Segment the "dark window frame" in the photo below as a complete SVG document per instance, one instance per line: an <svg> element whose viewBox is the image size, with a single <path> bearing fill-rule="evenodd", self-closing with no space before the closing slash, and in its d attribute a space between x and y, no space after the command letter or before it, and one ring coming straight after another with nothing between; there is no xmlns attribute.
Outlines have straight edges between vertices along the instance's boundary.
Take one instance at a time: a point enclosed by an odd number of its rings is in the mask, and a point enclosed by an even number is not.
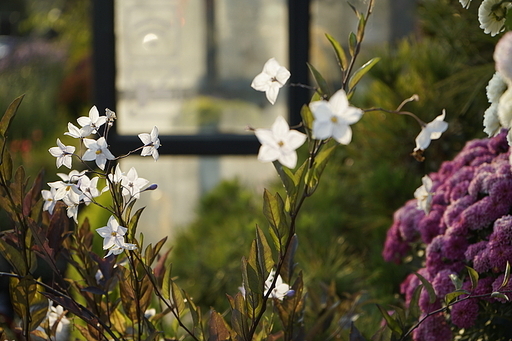
<svg viewBox="0 0 512 341"><path fill-rule="evenodd" d="M93 91L94 103L101 109L107 108L116 111L116 94L115 83L116 75L114 17L114 0L93 0L93 56L94 74ZM252 155L257 154L260 145L254 135L224 134L220 133L207 135L160 135L161 146L159 150L161 155ZM289 67L291 74L290 83L308 84L308 74L307 63L309 55L310 35L310 0L288 0L288 21L289 43L288 47ZM291 86L288 92L288 118L291 126L297 125L301 122L300 111L303 105L309 101L310 94L307 89ZM110 148L115 155L120 155L129 150L133 150L140 147L141 143L137 136L116 134L115 124L109 135ZM205 0L208 6L212 6L215 0Z"/></svg>

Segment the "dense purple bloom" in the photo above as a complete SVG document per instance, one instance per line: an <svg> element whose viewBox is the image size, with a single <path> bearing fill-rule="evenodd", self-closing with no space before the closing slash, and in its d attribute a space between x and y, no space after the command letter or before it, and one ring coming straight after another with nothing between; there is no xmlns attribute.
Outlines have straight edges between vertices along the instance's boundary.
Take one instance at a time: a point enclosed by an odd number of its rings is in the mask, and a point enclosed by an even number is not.
<svg viewBox="0 0 512 341"><path fill-rule="evenodd" d="M452 341L452 334L451 329L442 313L439 313L434 315L427 318L424 322L420 324L418 328L414 330L413 334L414 340L431 341Z"/></svg>
<svg viewBox="0 0 512 341"><path fill-rule="evenodd" d="M424 315L438 306L446 294L456 289L448 276L452 273L465 281L463 288L471 292L471 286L465 266L473 267L480 275L480 280L472 295L480 295L489 294L500 287L507 261L512 264L512 214L512 175L506 131L503 131L494 138L469 141L461 152L451 161L444 162L438 172L427 175L432 179L432 202L431 211L426 215L420 210L414 211L416 200L409 201L394 215L394 222L388 234L383 254L386 260L399 261L409 256L412 245L424 243L425 251L424 267L418 271L431 282L438 298L434 304L430 304L426 293L421 294L419 304ZM478 321L479 299L470 298L454 304L446 316L440 314L426 319L413 334L414 341L437 340L452 340L452 334L449 321L458 328L471 328ZM412 274L401 284L401 292L405 295L407 305L415 289L420 283ZM497 300L489 297L483 299L492 303ZM501 290L512 290L511 283ZM398 231L408 231L404 235ZM461 295L461 299L468 295Z"/></svg>
<svg viewBox="0 0 512 341"><path fill-rule="evenodd" d="M461 328L469 328L473 326L478 316L479 308L478 304L478 300L474 299L469 299L458 303L452 306L450 313L452 323Z"/></svg>

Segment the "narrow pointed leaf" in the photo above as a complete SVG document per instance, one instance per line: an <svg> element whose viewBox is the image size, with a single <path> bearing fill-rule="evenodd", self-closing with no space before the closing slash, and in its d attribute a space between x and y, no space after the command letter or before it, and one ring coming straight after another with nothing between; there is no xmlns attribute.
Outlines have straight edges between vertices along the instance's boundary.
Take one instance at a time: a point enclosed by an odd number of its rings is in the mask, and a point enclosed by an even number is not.
<svg viewBox="0 0 512 341"><path fill-rule="evenodd" d="M504 287L508 284L510 278L510 274L511 270L510 264L507 260L505 272L502 284L501 283L500 289Z"/></svg>
<svg viewBox="0 0 512 341"><path fill-rule="evenodd" d="M427 291L429 298L429 303L431 304L435 302L437 298L437 297L433 288L432 284L428 281L421 275L419 273L415 272L414 274L418 277L423 285L425 290Z"/></svg>
<svg viewBox="0 0 512 341"><path fill-rule="evenodd" d="M503 300L509 301L509 300L508 296L503 293L497 292L493 292L491 295L492 298L496 298L505 299Z"/></svg>
<svg viewBox="0 0 512 341"><path fill-rule="evenodd" d="M316 68L312 65L308 63L307 64L316 82L320 92L322 96L325 96L330 97L331 94L328 87L327 83L323 77Z"/></svg>
<svg viewBox="0 0 512 341"><path fill-rule="evenodd" d="M402 334L402 330L397 321L395 321L383 307L378 304L377 305L377 306L386 322L387 325L393 333L397 333L395 334L400 335Z"/></svg>
<svg viewBox="0 0 512 341"><path fill-rule="evenodd" d="M463 284L461 279L455 274L450 274L449 276L451 280L454 285L456 290L460 290L461 289Z"/></svg>
<svg viewBox="0 0 512 341"><path fill-rule="evenodd" d="M357 44L357 39L356 35L352 32L349 35L349 51L351 56L354 57Z"/></svg>
<svg viewBox="0 0 512 341"><path fill-rule="evenodd" d="M262 230L257 226L256 231L256 243L258 254L259 264L261 267L261 271L264 281L269 274L274 264L274 261L272 255L272 251Z"/></svg>
<svg viewBox="0 0 512 341"><path fill-rule="evenodd" d="M354 72L349 81L349 85L348 88L350 92L355 86L356 86L363 76L371 70L375 64L377 64L380 60L381 59L377 57L370 60L359 68L358 70Z"/></svg>
<svg viewBox="0 0 512 341"><path fill-rule="evenodd" d="M471 291L475 290L478 284L479 279L479 275L473 268L466 266L471 282Z"/></svg>
<svg viewBox="0 0 512 341"><path fill-rule="evenodd" d="M0 138L5 138L6 134L15 115L24 97L24 95L22 95L18 97L10 104L5 113L2 117L0 121Z"/></svg>
<svg viewBox="0 0 512 341"><path fill-rule="evenodd" d="M334 50L341 70L344 71L348 68L348 63L346 55L343 48L339 42L333 37L330 35L326 33L325 35L331 44Z"/></svg>
<svg viewBox="0 0 512 341"><path fill-rule="evenodd" d="M455 292L451 292L445 295L445 298L444 298L447 305L451 304L457 298L462 295L464 295L468 294L468 292L462 291L453 291Z"/></svg>
<svg viewBox="0 0 512 341"><path fill-rule="evenodd" d="M25 276L27 273L27 266L23 259L21 252L11 245L7 243L7 242L0 238L0 253L9 263L14 269L16 273L21 276Z"/></svg>

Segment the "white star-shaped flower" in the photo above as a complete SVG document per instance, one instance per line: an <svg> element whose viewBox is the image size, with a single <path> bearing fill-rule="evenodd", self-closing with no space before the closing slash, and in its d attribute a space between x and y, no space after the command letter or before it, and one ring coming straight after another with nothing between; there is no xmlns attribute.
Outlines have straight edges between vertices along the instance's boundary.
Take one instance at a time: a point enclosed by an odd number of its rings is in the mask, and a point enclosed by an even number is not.
<svg viewBox="0 0 512 341"><path fill-rule="evenodd" d="M340 89L327 101L323 100L311 102L309 106L315 119L313 123L313 136L317 139L323 140L332 137L341 144L350 144L352 137L352 131L350 125L356 123L363 116L363 111L358 108L350 106L344 90Z"/></svg>
<svg viewBox="0 0 512 341"><path fill-rule="evenodd" d="M262 145L259 150L258 159L263 162L271 162L277 160L283 165L289 168L295 168L297 161L297 156L296 149L300 147L306 140L306 135L295 130L290 130L287 122L282 116L276 117L276 119L270 130L266 129L256 129L255 134L259 141Z"/></svg>
<svg viewBox="0 0 512 341"><path fill-rule="evenodd" d="M416 145L414 151L422 150L426 150L430 144L432 139L433 140L440 138L441 134L446 131L448 127L448 123L444 122L445 114L446 114L444 109L443 113L435 118L434 120L424 126L419 134L415 139Z"/></svg>
<svg viewBox="0 0 512 341"><path fill-rule="evenodd" d="M428 175L425 175L422 179L422 186L421 186L415 190L414 195L417 200L417 208L424 211L427 215L429 212L431 207L432 199L432 181Z"/></svg>
<svg viewBox="0 0 512 341"><path fill-rule="evenodd" d="M139 134L138 136L144 145L143 150L142 148L141 156L146 156L151 155L155 160L158 160L159 156L158 150L157 150L160 146L160 141L158 137L159 132L157 127L154 126L150 134L144 133Z"/></svg>
<svg viewBox="0 0 512 341"><path fill-rule="evenodd" d="M78 118L77 121L84 129L90 129L92 134L96 134L99 127L100 127L107 122L107 116L100 116L98 110L96 106L94 106L90 109L89 114L89 116L83 116Z"/></svg>
<svg viewBox="0 0 512 341"><path fill-rule="evenodd" d="M87 206L91 203L93 199L99 196L104 192L102 191L100 192L97 187L99 177L94 177L91 181L88 177L84 175L80 179L78 183L79 188L83 194L83 201Z"/></svg>
<svg viewBox="0 0 512 341"><path fill-rule="evenodd" d="M275 102L280 88L283 87L291 75L289 71L278 63L275 58L270 58L265 64L262 72L256 76L252 82L251 87L259 91L264 91L269 102L273 105Z"/></svg>
<svg viewBox="0 0 512 341"><path fill-rule="evenodd" d="M63 165L70 169L71 169L72 165L72 156L75 150L75 146L67 146L63 144L60 140L61 139L57 139L57 147L52 147L48 150L52 156L56 157L56 164L57 168L59 168Z"/></svg>
<svg viewBox="0 0 512 341"><path fill-rule="evenodd" d="M149 183L149 181L143 178L139 178L136 170L133 166L126 175L122 175L121 179L121 183L123 190L123 195L128 201L133 198L138 199L141 193Z"/></svg>
<svg viewBox="0 0 512 341"><path fill-rule="evenodd" d="M290 290L290 286L282 281L282 279L280 275L276 278L276 282L275 286L270 293L270 297L277 298L275 299L283 300L285 296L287 296L291 294L293 294L294 290ZM265 296L269 291L270 289L275 276L275 272L276 271L272 270L265 282Z"/></svg>
<svg viewBox="0 0 512 341"><path fill-rule="evenodd" d="M124 240L124 236L127 232L127 228L119 225L117 219L113 216L111 216L108 221L106 226L96 229L96 231L103 239L104 237L103 244L103 249L106 250L111 248L117 246L122 248L125 243Z"/></svg>
<svg viewBox="0 0 512 341"><path fill-rule="evenodd" d="M107 143L104 137L100 137L98 140L90 139L83 139L85 145L88 149L81 158L85 161L95 161L98 167L103 170L105 169L106 161L109 160L114 160L115 156L109 151Z"/></svg>

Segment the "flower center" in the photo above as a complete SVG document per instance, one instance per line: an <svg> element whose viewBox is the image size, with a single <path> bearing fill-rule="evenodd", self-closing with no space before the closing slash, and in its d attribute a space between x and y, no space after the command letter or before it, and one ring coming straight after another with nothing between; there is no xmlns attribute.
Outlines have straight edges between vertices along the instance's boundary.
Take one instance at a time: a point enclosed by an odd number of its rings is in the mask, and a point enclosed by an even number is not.
<svg viewBox="0 0 512 341"><path fill-rule="evenodd" d="M334 123L338 123L338 118L335 116L331 116L331 122Z"/></svg>
<svg viewBox="0 0 512 341"><path fill-rule="evenodd" d="M111 236L115 237L116 235L117 237L117 232L113 231L111 232Z"/></svg>
<svg viewBox="0 0 512 341"><path fill-rule="evenodd" d="M284 142L283 141L279 141L278 144L279 147L283 147L284 146Z"/></svg>
<svg viewBox="0 0 512 341"><path fill-rule="evenodd" d="M101 149L98 149L96 152L97 156L98 155L102 153Z"/></svg>

